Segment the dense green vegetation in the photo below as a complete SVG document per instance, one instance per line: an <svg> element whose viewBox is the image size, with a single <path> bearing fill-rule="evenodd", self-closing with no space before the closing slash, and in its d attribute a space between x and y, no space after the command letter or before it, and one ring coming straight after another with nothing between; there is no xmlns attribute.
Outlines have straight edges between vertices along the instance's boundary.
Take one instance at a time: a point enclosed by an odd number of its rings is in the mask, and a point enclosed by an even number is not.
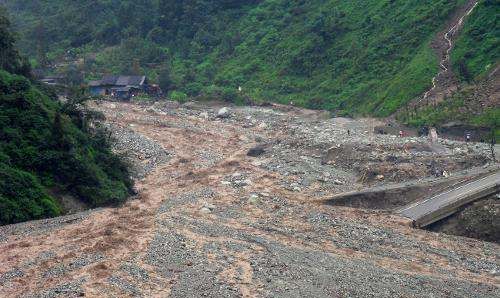
<svg viewBox="0 0 500 298"><path fill-rule="evenodd" d="M486 0L481 2L467 19L463 28L457 39L451 55L454 71L462 81L462 89L446 101L441 103L436 107L429 107L420 110L409 119L407 119L408 124L415 126L433 125L438 126L453 121L475 126L491 128L495 135L496 139L500 141L500 107L488 108L484 110L479 109L473 98L472 90L476 88L475 84L485 79L487 75L499 65L500 53L500 27L498 19L500 12L500 0Z"/></svg>
<svg viewBox="0 0 500 298"><path fill-rule="evenodd" d="M54 190L67 192L84 201L90 206L98 206L123 202L130 194L133 187L125 164L111 152L104 131L100 129L90 129L88 123L91 114L85 113L73 100L63 105L57 101L56 96L42 86L35 86L26 77L12 73L22 74L28 70L15 49L7 20L0 13L0 52L3 57L9 57L0 70L0 225L59 215L63 211L55 198L49 194Z"/></svg>
<svg viewBox="0 0 500 298"><path fill-rule="evenodd" d="M84 69L88 77L95 77L107 72L122 73L145 72L177 95L198 96L217 95L232 99L238 96L237 89L241 85L244 95L256 100L290 102L307 107L334 110L344 113L369 113L377 115L388 115L416 96L420 95L430 86L432 77L437 71L437 61L429 45L436 32L442 29L454 9L464 4L465 0L358 0L352 1L330 0L227 0L223 1L207 0L176 1L172 0L137 1L100 0L90 1L43 0L39 1L4 1L16 19L16 23L22 37L21 47L41 64L67 57L85 57ZM466 37L461 42L454 59L461 62L461 55L483 56L477 61L467 60L466 65L474 75L485 62L497 59L491 40L499 36L490 28L497 23L495 19L499 5L498 0L484 0L472 18L480 18L472 25L468 25L468 36L474 39L473 43ZM483 42L475 40L485 34L491 37ZM480 29L486 33L474 35Z"/></svg>
<svg viewBox="0 0 500 298"><path fill-rule="evenodd" d="M500 58L500 26L499 22L500 8L500 0L487 0L481 2L468 19L459 37L456 42L454 50L452 52L451 58L454 65L454 69L461 79L468 82L479 79L497 66Z"/></svg>
<svg viewBox="0 0 500 298"><path fill-rule="evenodd" d="M130 194L132 185L127 168L118 157L112 154L103 131L89 131L86 121L80 113L60 104L37 89L25 78L0 71L0 211L0 224L10 223L57 215L60 211L57 202L47 194L47 189L60 189L68 191L91 206L99 206L123 202Z"/></svg>

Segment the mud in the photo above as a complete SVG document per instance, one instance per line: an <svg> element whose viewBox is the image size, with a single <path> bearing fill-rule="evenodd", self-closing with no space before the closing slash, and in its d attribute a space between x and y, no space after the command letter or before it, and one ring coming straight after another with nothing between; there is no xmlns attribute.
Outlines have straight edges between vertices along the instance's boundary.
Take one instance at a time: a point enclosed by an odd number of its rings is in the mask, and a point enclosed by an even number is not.
<svg viewBox="0 0 500 298"><path fill-rule="evenodd" d="M138 196L121 207L99 209L64 217L4 227L0 228L0 297L228 297L283 297L296 296L319 297L418 297L427 296L442 297L459 296L492 297L500 295L500 282L497 244L412 229L399 217L379 211L326 206L319 202L336 193L368 187L355 171L343 165L322 164L322 154L335 145L344 143L385 144L382 148L394 154L401 150L399 145L413 140L374 135L373 130L376 121L371 119L327 119L313 111L296 109L282 110L269 107L233 107L229 119L216 119L217 109L200 105L182 106L168 102L145 106L126 103L104 103L99 106L109 122L150 140L169 154L169 159L156 165L137 182ZM465 144L442 142L442 151L424 153L467 160L472 156L481 156L488 150L480 145L467 149ZM270 145L257 157L246 156L249 150L262 142ZM414 140L425 144L425 138ZM459 164L459 168L468 168L466 164Z"/></svg>

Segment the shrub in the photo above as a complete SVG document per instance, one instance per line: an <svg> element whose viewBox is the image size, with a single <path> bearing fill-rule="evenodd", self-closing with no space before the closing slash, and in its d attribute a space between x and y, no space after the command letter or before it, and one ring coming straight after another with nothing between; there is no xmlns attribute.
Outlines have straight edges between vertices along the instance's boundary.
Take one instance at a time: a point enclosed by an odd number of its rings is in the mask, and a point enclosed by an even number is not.
<svg viewBox="0 0 500 298"><path fill-rule="evenodd" d="M187 101L188 99L187 93L186 95L185 93L178 91L172 91L169 96L170 99L174 101L179 101L177 102L183 103Z"/></svg>
<svg viewBox="0 0 500 298"><path fill-rule="evenodd" d="M72 100L63 106L55 99L51 98L31 85L27 79L0 71L0 211L0 224L12 223L58 215L62 212L56 201L48 195L47 188L54 187L65 190L93 207L121 203L131 194L133 185L126 165L111 150L105 133L102 129L88 130L88 118L83 118L83 114L90 115L92 113L85 113L73 106L81 100Z"/></svg>

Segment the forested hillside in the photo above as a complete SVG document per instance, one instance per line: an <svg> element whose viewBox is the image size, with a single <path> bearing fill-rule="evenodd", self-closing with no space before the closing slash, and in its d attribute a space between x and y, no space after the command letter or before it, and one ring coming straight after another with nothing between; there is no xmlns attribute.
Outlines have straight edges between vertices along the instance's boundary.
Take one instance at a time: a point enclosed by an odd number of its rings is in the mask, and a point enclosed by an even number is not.
<svg viewBox="0 0 500 298"><path fill-rule="evenodd" d="M500 26L498 17L500 13L500 0L487 0L481 2L464 25L464 27L456 42L455 47L452 52L451 58L456 72L463 81L471 81L480 79L494 69L498 65L500 57Z"/></svg>
<svg viewBox="0 0 500 298"><path fill-rule="evenodd" d="M84 117L82 110L70 103L62 105L50 91L35 85L25 76L29 74L29 69L14 47L14 39L10 31L9 23L0 10L0 175L0 225L54 216L64 212L57 199L49 194L56 192L65 194L69 193L91 206L99 206L123 202L131 193L132 185L127 168L110 150L104 131L97 129L90 129L88 123L89 116Z"/></svg>
<svg viewBox="0 0 500 298"><path fill-rule="evenodd" d="M358 0L352 1L330 0L269 0L225 1L203 0L177 1L172 0L132 1L103 0L89 1L44 0L40 1L4 1L14 17L21 36L20 47L40 64L47 65L68 56L85 58L84 69L89 79L103 73L146 72L166 90L191 96L206 96L219 95L227 99L237 100L236 89L241 86L244 94L255 100L266 100L297 104L313 108L323 108L349 114L358 113L387 116L413 98L422 95L431 85L431 79L438 70L438 62L430 46L431 40L442 30L454 11L464 4L466 0ZM482 0L467 26L467 35L462 38L453 53L453 60L457 68L472 78L488 71L485 65L496 65L498 61L498 23L496 19L500 7L499 0Z"/></svg>

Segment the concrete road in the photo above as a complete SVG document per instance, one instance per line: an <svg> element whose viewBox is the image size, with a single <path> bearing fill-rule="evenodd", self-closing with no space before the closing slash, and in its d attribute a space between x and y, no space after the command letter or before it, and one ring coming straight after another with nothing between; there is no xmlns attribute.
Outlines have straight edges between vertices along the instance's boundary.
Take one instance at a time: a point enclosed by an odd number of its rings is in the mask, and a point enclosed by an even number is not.
<svg viewBox="0 0 500 298"><path fill-rule="evenodd" d="M459 207L488 195L499 191L500 185L500 171L493 174L466 184L456 188L437 195L423 201L411 205L402 209L397 213L414 221L415 225L422 227L437 221L454 213Z"/></svg>

